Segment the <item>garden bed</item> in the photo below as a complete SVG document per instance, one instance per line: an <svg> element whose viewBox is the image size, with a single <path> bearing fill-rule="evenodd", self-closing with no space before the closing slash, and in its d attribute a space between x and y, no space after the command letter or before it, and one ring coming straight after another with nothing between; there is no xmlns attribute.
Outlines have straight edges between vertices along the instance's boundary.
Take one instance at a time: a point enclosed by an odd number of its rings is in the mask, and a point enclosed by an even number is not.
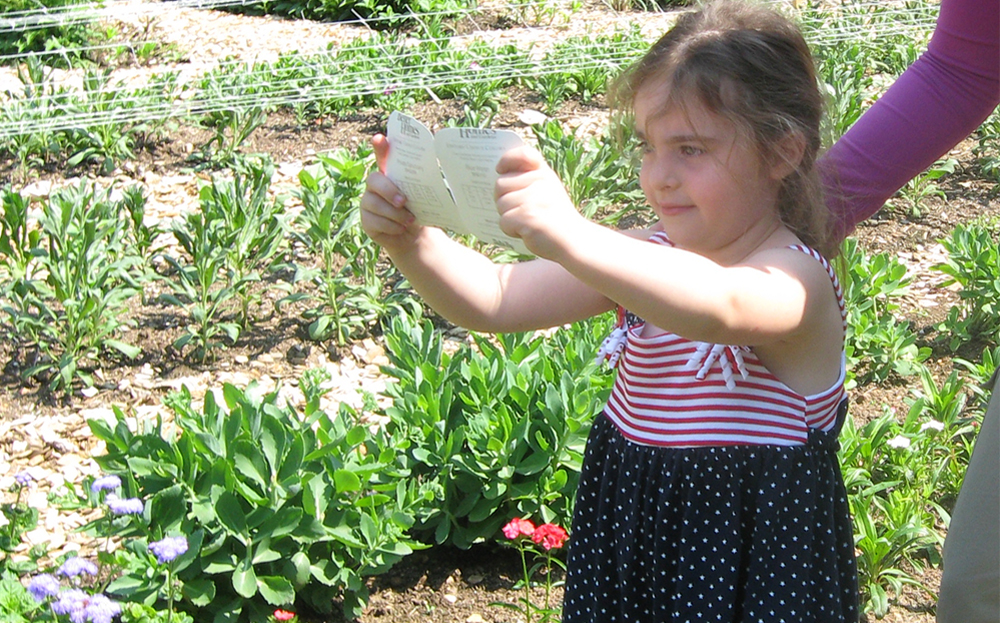
<svg viewBox="0 0 1000 623"><path fill-rule="evenodd" d="M93 386L75 385L69 396L48 390L47 377L23 378L32 362L6 322L0 352L0 490L10 490L16 474L28 471L38 484L28 492L28 502L41 509L39 528L28 533L21 555L32 545L47 543L51 559L72 551L90 552L94 542L71 531L94 517L91 512L58 512L45 496L67 483L78 483L101 472L92 457L106 453L106 445L87 428L86 419L115 422L114 406L138 420L173 419L162 400L171 391L187 386L196 405L227 383L244 388L253 381L265 391L276 390L289 404L302 405L301 375L320 367L330 374L323 406L334 413L339 403L351 404L370 426L385 420L388 347L377 324L367 334L347 341L310 339L306 303L295 300L278 309L273 305L283 294L269 287L287 278L278 270L252 287L262 297L252 309L254 320L234 342L212 350L211 359L202 360L176 345L190 319L177 308L157 298L171 290L161 282L152 282L127 305L120 339L140 348L137 358L104 357L93 372ZM912 282L894 315L910 325L931 354L924 364L939 384L955 370L954 357L977 361L988 343L973 340L952 352L941 344L938 326L961 300L957 287L941 287L945 276L931 268L948 257L940 242L959 224L1000 216L995 183L980 176L972 139L950 152L958 165L913 207L912 195L899 197L854 233L860 245L871 255L883 253L903 263ZM516 621L517 613L495 606L496 602L517 603L523 593L515 588L522 570L516 550L489 543L463 550L440 546L410 554L386 573L367 580L372 595L360 623ZM89 179L104 187L139 185L147 195L146 221L166 223L198 209L200 187L216 173L191 158L213 137L213 130L179 119L174 127L104 173L98 165L69 168L56 159L26 169L13 156L0 164L0 178L27 196L46 199L56 190ZM177 67L201 71L219 57L272 60L293 41L304 51L342 44L360 35L357 28L186 9L168 14L149 28L183 60ZM339 149L354 153L382 128L389 110L365 109L307 120L286 107L268 112L265 121L237 147L240 154L268 153L276 165L269 196L283 196L288 213L301 211L300 172L316 163L317 154ZM594 1L567 19L525 29L503 13L502 4L455 25L456 31L478 32L495 41L535 42L535 53L566 37L606 31L635 20L647 35L663 27L669 16L613 11ZM890 374L884 380L859 384L851 393L852 415L858 428L892 410L903 420L920 386L919 377ZM548 113L583 141L600 135L608 118L601 94L585 99L572 97ZM491 123L534 139L524 113L536 115L546 106L539 94L522 86L504 87ZM885 621L923 623L933 622L934 597L909 585L893 599ZM434 97L410 104L410 113L434 128L464 115L461 101ZM940 570L930 564L926 569L906 568L933 593L937 591ZM288 257L312 268L321 264L301 242L287 250ZM466 333L433 317L453 345L469 343ZM167 252L181 253L176 241L166 234ZM335 623L345 620L336 615L314 620ZM148 24L131 21L131 29L147 28ZM161 263L155 269L166 276L169 267Z"/></svg>

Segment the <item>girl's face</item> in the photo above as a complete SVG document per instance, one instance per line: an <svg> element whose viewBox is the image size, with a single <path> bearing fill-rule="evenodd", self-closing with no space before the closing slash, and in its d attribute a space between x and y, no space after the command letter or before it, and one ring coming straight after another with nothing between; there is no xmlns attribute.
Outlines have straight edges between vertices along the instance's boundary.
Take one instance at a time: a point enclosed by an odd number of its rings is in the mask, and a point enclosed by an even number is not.
<svg viewBox="0 0 1000 623"><path fill-rule="evenodd" d="M683 108L663 109L664 89L648 86L638 90L634 105L637 134L643 151L640 182L648 203L653 209L670 239L679 246L727 264L741 260L780 225L776 205L781 178L766 165L751 142L741 135L734 124L692 102Z"/></svg>

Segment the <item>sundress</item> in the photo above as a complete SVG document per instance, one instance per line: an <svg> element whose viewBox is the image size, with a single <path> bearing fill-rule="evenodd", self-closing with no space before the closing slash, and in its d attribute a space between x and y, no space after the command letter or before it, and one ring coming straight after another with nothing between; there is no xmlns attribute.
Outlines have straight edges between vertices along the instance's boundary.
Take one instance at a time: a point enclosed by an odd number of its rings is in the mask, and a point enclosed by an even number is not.
<svg viewBox="0 0 1000 623"><path fill-rule="evenodd" d="M849 507L837 457L837 436L848 409L842 381L820 396L800 397L775 379L749 348L703 344L668 334L644 346L639 335L642 320L623 314L624 343L615 389L603 414L596 419L588 440L575 508L563 611L564 623L635 621L662 623L696 621L816 623L856 622L859 618L858 585ZM828 263L807 247L796 247L825 264L840 298L836 277ZM657 390L670 394L659 404ZM718 396L719 405L705 403Z"/></svg>

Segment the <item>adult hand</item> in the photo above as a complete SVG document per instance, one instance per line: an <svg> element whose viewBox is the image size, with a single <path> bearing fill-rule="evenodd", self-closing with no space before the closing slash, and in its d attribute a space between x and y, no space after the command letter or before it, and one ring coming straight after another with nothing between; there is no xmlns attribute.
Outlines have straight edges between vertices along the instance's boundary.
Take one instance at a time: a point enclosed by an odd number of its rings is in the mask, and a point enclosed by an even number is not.
<svg viewBox="0 0 1000 623"><path fill-rule="evenodd" d="M374 241L389 250L410 244L422 228L416 223L414 215L406 209L406 199L397 187L384 173L389 147L386 137L379 134L372 139L378 170L371 173L366 180L366 189L360 200L361 220L362 228Z"/></svg>
<svg viewBox="0 0 1000 623"><path fill-rule="evenodd" d="M538 151L529 147L519 147L505 153L497 165L497 171L500 175L495 190L497 209L501 216L500 223L501 229L509 235L521 238L532 252L540 257L555 259L563 245L570 241L575 226L587 222L579 213L568 196L562 183Z"/></svg>

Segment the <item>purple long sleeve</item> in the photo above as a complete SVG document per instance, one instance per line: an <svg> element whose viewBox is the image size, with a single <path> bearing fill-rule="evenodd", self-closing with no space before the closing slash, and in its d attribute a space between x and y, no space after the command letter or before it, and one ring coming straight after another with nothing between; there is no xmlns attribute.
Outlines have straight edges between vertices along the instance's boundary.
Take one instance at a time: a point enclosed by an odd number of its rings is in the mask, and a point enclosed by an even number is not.
<svg viewBox="0 0 1000 623"><path fill-rule="evenodd" d="M942 0L936 28L926 51L851 128L822 158L819 165L837 233L841 237L848 235L859 222L872 215L901 187L975 130L1000 102L1000 0Z"/></svg>

